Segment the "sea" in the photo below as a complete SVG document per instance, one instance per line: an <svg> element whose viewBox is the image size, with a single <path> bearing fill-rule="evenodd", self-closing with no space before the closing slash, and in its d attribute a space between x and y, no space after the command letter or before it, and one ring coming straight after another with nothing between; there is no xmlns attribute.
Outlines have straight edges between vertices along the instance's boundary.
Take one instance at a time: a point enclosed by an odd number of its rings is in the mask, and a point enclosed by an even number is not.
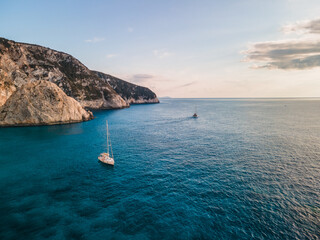
<svg viewBox="0 0 320 240"><path fill-rule="evenodd" d="M117 239L314 239L320 239L320 99L171 99L160 99L160 104L133 105L129 108L120 110L94 111L95 119L87 122L66 125L0 128L0 239L90 239L94 240ZM106 119L108 122L115 162L114 168L99 162L97 158L101 152L106 151ZM191 118L196 108L199 118Z"/></svg>

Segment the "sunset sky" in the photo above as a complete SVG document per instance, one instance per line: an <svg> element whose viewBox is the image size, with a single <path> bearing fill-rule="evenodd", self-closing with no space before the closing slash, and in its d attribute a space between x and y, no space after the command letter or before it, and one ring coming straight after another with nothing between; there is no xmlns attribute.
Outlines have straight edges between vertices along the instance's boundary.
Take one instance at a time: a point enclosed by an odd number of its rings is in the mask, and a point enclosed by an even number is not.
<svg viewBox="0 0 320 240"><path fill-rule="evenodd" d="M320 97L320 0L225 0L203 0L199 1L177 0L150 1L146 0L82 1L69 0L57 1L24 1L0 0L0 36L16 41L34 43L71 54L91 69L101 71L150 88L160 96L185 97Z"/></svg>

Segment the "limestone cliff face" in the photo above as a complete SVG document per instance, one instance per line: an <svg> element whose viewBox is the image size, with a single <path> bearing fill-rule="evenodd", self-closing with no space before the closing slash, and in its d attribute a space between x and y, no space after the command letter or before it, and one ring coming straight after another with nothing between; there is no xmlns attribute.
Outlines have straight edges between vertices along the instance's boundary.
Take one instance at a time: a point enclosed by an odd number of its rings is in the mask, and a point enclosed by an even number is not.
<svg viewBox="0 0 320 240"><path fill-rule="evenodd" d="M70 123L86 121L92 119L93 117L92 113L86 110L74 99L66 95L56 84L44 80L40 81L36 81L24 84L14 92L0 109L0 126L17 126L40 125L48 125Z"/></svg>
<svg viewBox="0 0 320 240"><path fill-rule="evenodd" d="M36 45L15 42L0 37L0 106L3 105L13 92L24 84L30 82L41 80L46 80L54 83L60 87L67 95L77 100L84 107L95 109L108 109L128 107L128 104L122 99L120 95L116 93L112 87L92 72L78 60L68 54Z"/></svg>
<svg viewBox="0 0 320 240"><path fill-rule="evenodd" d="M93 71L91 72L93 72L103 80L109 84L128 104L152 103L159 103L159 101L155 93L153 92L149 89L145 87L139 86L128 82L107 74L101 72Z"/></svg>

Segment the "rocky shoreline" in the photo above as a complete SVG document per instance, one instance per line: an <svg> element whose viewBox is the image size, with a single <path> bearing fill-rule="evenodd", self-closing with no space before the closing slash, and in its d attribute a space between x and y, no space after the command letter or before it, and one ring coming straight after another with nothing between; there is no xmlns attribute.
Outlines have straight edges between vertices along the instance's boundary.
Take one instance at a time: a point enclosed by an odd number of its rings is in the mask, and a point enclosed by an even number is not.
<svg viewBox="0 0 320 240"><path fill-rule="evenodd" d="M79 102L68 96L55 84L48 81L42 80L25 84L12 94L10 98L6 102L0 109L0 126L4 127L7 126L24 126L47 125L51 125L87 121L93 119L93 114L82 107Z"/></svg>
<svg viewBox="0 0 320 240"><path fill-rule="evenodd" d="M92 119L93 115L89 118L85 117L84 120L79 119L79 115L84 114L85 109L119 109L128 107L132 104L155 103L160 103L156 94L147 88L133 84L123 80L104 73L90 70L78 60L67 53L61 52L37 45L17 42L0 37L0 126L35 125L43 125L60 124L84 121ZM57 98L62 102L66 101L63 108L57 110L54 106L50 106L52 98ZM28 96L30 101L24 101L24 97L28 94L27 90L31 92L37 92L39 96ZM51 89L51 94L47 95L40 92L44 89ZM59 120L59 114L69 112L69 118L65 116ZM71 116L72 111L78 108L78 115ZM24 109L20 108L18 103L23 103ZM46 106L46 108L41 108L42 101ZM30 113L34 118L28 119ZM75 101L71 102L67 97ZM16 107L20 111L15 111ZM38 85L36 82L42 82ZM57 89L61 89L60 93ZM36 105L39 109L35 108Z"/></svg>

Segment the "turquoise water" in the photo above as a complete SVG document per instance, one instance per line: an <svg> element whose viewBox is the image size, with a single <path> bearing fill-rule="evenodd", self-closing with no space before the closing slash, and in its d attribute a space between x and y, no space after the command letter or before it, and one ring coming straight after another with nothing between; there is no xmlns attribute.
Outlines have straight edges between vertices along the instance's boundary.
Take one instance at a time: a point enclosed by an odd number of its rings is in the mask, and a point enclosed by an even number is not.
<svg viewBox="0 0 320 240"><path fill-rule="evenodd" d="M128 109L95 112L96 120L70 125L14 128L0 128L0 239L7 239L295 239L320 239L320 101L315 99L241 99L163 99L161 104L135 105ZM106 147L105 120L108 120L116 163L113 168L98 162L97 157ZM200 116L197 120L190 118L196 105Z"/></svg>

